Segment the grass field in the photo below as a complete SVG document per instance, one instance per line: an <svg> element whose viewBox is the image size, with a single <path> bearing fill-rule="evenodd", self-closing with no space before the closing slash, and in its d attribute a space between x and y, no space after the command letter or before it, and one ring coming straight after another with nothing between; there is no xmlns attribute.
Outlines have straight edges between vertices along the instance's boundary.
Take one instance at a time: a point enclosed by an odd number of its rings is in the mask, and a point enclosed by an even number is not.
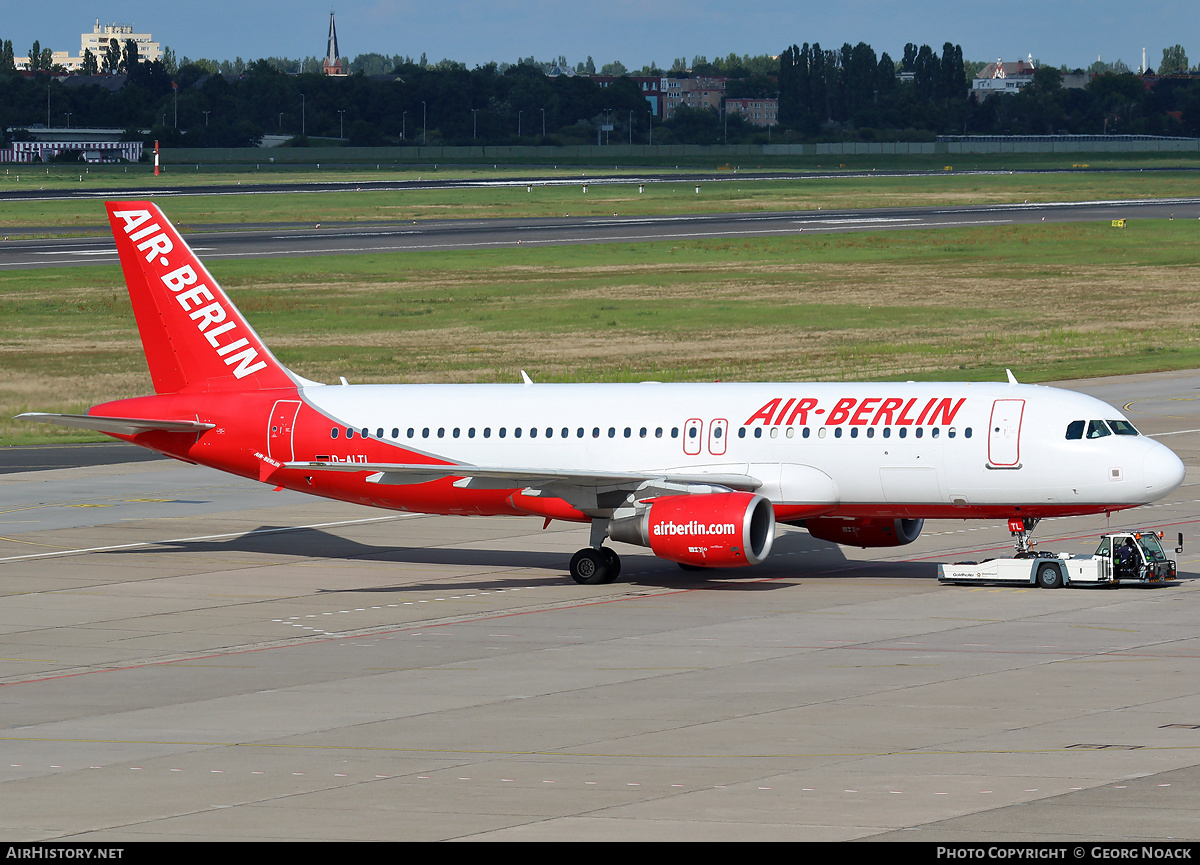
<svg viewBox="0 0 1200 865"><path fill-rule="evenodd" d="M744 180L731 175L722 181L697 184L683 181L647 183L640 194L636 184L589 184L585 194L582 181L562 186L537 185L460 189L428 189L397 191L353 190L341 192L252 195L227 194L172 197L161 202L171 219L185 231L206 226L269 223L343 223L464 218L644 215L726 212L757 212L902 206L1129 199L1190 195L1200 192L1200 174L1192 172L1147 171L1114 173L1006 174L971 175L949 172L940 175L903 177L839 177L796 180ZM0 229L12 237L38 233L40 229L65 228L108 233L100 201L58 201L22 201L0 212Z"/></svg>
<svg viewBox="0 0 1200 865"><path fill-rule="evenodd" d="M536 381L928 379L1000 379L1008 366L1024 381L1200 366L1200 223L1194 220L1131 221L1125 230L1089 223L768 238L287 259L246 263L216 262L209 267L282 361L306 377L329 382L344 374L351 382L516 381L523 367ZM95 267L0 273L0 442L82 439L77 432L8 421L23 410L80 411L90 404L152 391L118 267Z"/></svg>

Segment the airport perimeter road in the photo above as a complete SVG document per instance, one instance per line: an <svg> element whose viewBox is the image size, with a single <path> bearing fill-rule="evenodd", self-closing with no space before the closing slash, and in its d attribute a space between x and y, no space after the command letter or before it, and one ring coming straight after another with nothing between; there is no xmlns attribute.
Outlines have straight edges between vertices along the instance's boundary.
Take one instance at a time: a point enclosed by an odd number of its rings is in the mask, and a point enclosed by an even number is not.
<svg viewBox="0 0 1200 865"><path fill-rule="evenodd" d="M309 499L171 460L0 475L0 838L7 840L277 839L800 840L883 839L954 841L1193 839L1200 837L1200 516L1200 372L1081 382L1079 388L1127 405L1143 430L1171 443L1188 463L1188 480L1163 503L1113 516L1111 526L1155 526L1190 538L1176 585L1108 590L940 586L934 563L1006 553L1012 545L1004 524L933 521L910 547L871 551L835 547L788 529L763 567L700 579L624 544L621 583L579 587L566 576L567 558L586 541L586 529L532 519L449 518L395 514ZM1090 553L1108 520L1092 517L1043 521L1036 534L1043 548Z"/></svg>
<svg viewBox="0 0 1200 865"><path fill-rule="evenodd" d="M995 205L931 208L886 208L861 210L574 218L454 220L396 224L273 228L268 226L232 231L203 231L186 234L187 241L203 260L263 258L303 255L339 255L411 250L444 250L539 245L703 239L717 237L778 236L792 234L1006 225L1022 223L1096 221L1116 219L1200 218L1200 198ZM117 264L117 257L111 236L17 239L0 241L0 270L91 264Z"/></svg>

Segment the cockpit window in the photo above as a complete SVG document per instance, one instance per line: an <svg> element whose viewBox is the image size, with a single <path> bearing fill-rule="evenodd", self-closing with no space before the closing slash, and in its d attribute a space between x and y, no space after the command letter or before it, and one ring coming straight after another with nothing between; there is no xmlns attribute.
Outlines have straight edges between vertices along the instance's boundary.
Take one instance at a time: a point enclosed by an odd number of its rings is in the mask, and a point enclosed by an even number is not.
<svg viewBox="0 0 1200 865"><path fill-rule="evenodd" d="M1127 435L1136 436L1140 434L1132 424L1125 420L1110 420L1106 422L1116 435Z"/></svg>
<svg viewBox="0 0 1200 865"><path fill-rule="evenodd" d="M1092 420L1088 422L1087 435L1087 439L1094 439L1104 437L1112 434L1104 421L1098 420Z"/></svg>
<svg viewBox="0 0 1200 865"><path fill-rule="evenodd" d="M1075 440L1082 439L1086 422L1082 420L1076 420L1068 424L1065 436L1067 440Z"/></svg>

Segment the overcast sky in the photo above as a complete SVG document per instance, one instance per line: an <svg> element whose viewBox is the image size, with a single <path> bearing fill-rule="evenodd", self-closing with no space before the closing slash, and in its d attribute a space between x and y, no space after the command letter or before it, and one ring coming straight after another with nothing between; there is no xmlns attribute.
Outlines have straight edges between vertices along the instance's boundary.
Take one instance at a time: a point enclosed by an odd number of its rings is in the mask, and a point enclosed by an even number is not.
<svg viewBox="0 0 1200 865"><path fill-rule="evenodd" d="M542 61L565 55L572 66L592 55L598 66L617 59L633 70L653 61L665 68L677 57L777 54L792 43L818 42L826 49L863 41L897 59L906 41L940 48L945 41L961 44L966 60L1018 59L1029 55L1053 66L1084 67L1097 59L1122 60L1136 70L1144 47L1149 67L1158 67L1164 47L1182 43L1193 66L1200 58L1200 9L1195 0L1004 0L989 3L943 0L907 3L890 0L840 0L820 3L801 0L705 0L664 4L619 0L439 0L344 0L334 5L341 55L347 59L366 52L462 61L471 67L493 60L512 62L531 55ZM216 59L323 56L331 3L314 0L208 0L177 5L166 0L56 0L51 4L7 0L0 22L0 39L12 39L15 54L24 56L32 43L78 54L81 32L90 31L95 21L130 23L182 57Z"/></svg>

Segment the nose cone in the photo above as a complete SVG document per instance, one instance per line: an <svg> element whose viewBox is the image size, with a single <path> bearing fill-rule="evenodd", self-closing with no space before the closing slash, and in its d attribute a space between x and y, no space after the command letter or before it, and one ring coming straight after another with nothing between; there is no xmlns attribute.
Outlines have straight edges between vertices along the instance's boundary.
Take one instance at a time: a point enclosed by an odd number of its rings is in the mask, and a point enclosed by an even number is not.
<svg viewBox="0 0 1200 865"><path fill-rule="evenodd" d="M1149 500L1160 498L1180 486L1184 479L1185 473L1184 465L1177 455L1164 445L1155 442L1155 445L1144 458L1143 473L1146 492Z"/></svg>

